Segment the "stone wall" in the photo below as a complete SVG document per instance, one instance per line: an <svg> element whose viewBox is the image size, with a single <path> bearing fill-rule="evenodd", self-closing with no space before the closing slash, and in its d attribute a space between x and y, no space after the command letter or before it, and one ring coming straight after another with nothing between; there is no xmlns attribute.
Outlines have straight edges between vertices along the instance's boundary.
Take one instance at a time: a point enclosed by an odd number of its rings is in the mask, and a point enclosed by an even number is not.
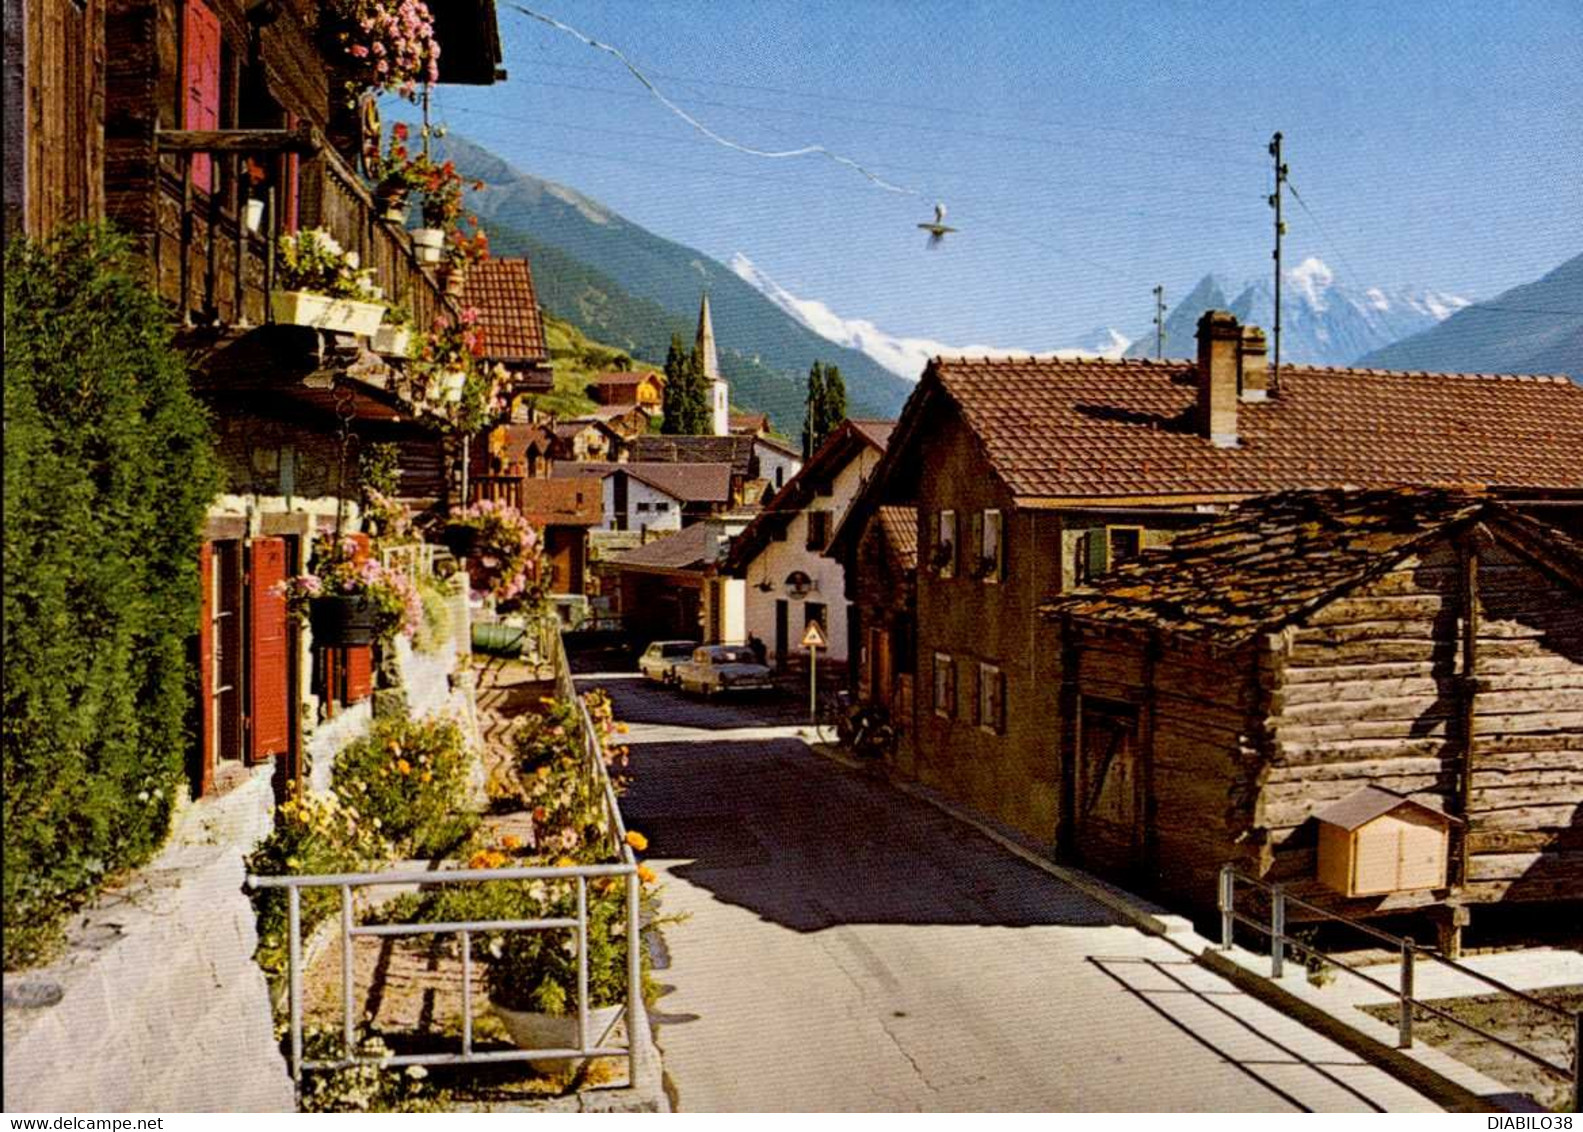
<svg viewBox="0 0 1583 1132"><path fill-rule="evenodd" d="M270 829L273 800L269 767L261 767L232 792L188 806L178 817L171 840L157 858L122 887L105 893L69 929L70 946L63 958L45 968L5 977L4 1102L6 1111L292 1111L293 1088L274 1034L266 979L252 959L257 940L252 907L243 889L243 854Z"/></svg>

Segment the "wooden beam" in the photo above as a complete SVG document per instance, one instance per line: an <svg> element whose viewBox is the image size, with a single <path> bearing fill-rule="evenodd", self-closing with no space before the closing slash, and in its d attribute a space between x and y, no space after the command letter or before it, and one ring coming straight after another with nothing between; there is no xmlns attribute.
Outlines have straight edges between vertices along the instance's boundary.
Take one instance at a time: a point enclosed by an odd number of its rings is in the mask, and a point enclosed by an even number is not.
<svg viewBox="0 0 1583 1132"><path fill-rule="evenodd" d="M1462 563L1461 596L1463 622L1461 689L1462 761L1458 777L1459 815L1469 821L1473 800L1473 774L1475 759L1475 735L1477 727L1477 642L1479 634L1478 603L1478 526L1475 522L1465 530L1461 539ZM1470 882L1469 827L1463 827L1458 838L1459 869L1458 880L1463 887Z"/></svg>
<svg viewBox="0 0 1583 1132"><path fill-rule="evenodd" d="M172 130L160 129L155 132L156 146L162 151L217 154L234 153L250 154L293 153L312 155L324 148L324 138L316 127L305 125L296 129Z"/></svg>

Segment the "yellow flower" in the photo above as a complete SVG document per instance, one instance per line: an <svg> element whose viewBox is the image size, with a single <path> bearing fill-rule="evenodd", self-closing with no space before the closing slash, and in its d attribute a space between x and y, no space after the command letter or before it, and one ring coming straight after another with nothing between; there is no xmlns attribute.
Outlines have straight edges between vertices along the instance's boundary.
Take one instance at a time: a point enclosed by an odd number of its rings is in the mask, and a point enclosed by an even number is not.
<svg viewBox="0 0 1583 1132"><path fill-rule="evenodd" d="M616 723L616 731L621 734L627 734L629 731L629 726L625 723Z"/></svg>
<svg viewBox="0 0 1583 1132"><path fill-rule="evenodd" d="M641 852L647 849L649 844L647 838L636 830L626 832L625 842L634 849Z"/></svg>
<svg viewBox="0 0 1583 1132"><path fill-rule="evenodd" d="M640 864L637 868L637 875L644 884L654 884L658 879L654 871L646 865Z"/></svg>
<svg viewBox="0 0 1583 1132"><path fill-rule="evenodd" d="M568 856L563 856L554 861L554 867L561 868L575 866L576 862Z"/></svg>
<svg viewBox="0 0 1583 1132"><path fill-rule="evenodd" d="M502 837L501 844L504 849L509 850L515 850L521 847L522 843L520 839L516 836L511 834L507 834Z"/></svg>
<svg viewBox="0 0 1583 1132"><path fill-rule="evenodd" d="M548 765L538 767L535 774L541 779L548 779L550 772Z"/></svg>
<svg viewBox="0 0 1583 1132"><path fill-rule="evenodd" d="M400 774L405 775L410 774L411 766L405 758L400 758L396 761L395 768Z"/></svg>
<svg viewBox="0 0 1583 1132"><path fill-rule="evenodd" d="M420 781L426 784L431 782L433 777L432 772L427 771L423 771L420 777Z"/></svg>

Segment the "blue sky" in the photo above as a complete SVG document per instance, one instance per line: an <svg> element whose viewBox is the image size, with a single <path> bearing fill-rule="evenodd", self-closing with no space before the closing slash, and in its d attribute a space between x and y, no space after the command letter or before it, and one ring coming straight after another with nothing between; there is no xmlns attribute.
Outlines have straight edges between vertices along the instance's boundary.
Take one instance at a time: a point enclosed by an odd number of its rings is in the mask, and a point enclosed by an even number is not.
<svg viewBox="0 0 1583 1132"><path fill-rule="evenodd" d="M1148 324L1156 282L1178 298L1207 270L1241 280L1270 270L1269 135L1283 130L1292 182L1312 213L1288 201L1288 262L1316 254L1347 284L1423 286L1482 299L1541 274L1583 249L1583 10L1578 0L1489 3L1324 2L1090 3L660 2L653 0L537 0L530 5L626 51L668 95L719 133L763 149L822 143L921 195L891 194L822 157L767 161L708 142L652 99L615 59L501 5L508 82L490 89L441 88L435 116L529 172L575 187L655 232L728 261L739 252L792 293L901 334L1032 349L1069 345L1102 324L1136 332ZM914 227L942 199L963 231L932 253Z"/></svg>

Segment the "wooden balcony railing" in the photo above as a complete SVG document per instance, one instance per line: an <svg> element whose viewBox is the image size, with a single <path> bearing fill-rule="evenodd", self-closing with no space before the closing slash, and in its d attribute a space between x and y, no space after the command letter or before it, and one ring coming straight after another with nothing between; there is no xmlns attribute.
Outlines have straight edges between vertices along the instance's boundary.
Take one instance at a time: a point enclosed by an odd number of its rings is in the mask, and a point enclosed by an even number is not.
<svg viewBox="0 0 1583 1132"><path fill-rule="evenodd" d="M258 231L249 230L245 222L246 197L241 188L246 153L299 153L297 220L299 228L323 227L346 249L355 250L391 302L405 305L418 329L428 329L437 315L458 313L456 301L445 293L432 269L421 265L404 226L384 218L374 199L342 157L313 132L261 131L161 131L160 145L171 159L157 163L156 222L148 246L160 295L172 303L188 324L229 326L258 325L270 321L270 295L276 286L271 252L283 227L285 208L278 191L271 188ZM205 154L214 167L214 192L194 182L194 163Z"/></svg>
<svg viewBox="0 0 1583 1132"><path fill-rule="evenodd" d="M523 478L520 474L482 475L475 474L470 477L469 502L492 501L501 502L520 510L522 505L522 488Z"/></svg>

